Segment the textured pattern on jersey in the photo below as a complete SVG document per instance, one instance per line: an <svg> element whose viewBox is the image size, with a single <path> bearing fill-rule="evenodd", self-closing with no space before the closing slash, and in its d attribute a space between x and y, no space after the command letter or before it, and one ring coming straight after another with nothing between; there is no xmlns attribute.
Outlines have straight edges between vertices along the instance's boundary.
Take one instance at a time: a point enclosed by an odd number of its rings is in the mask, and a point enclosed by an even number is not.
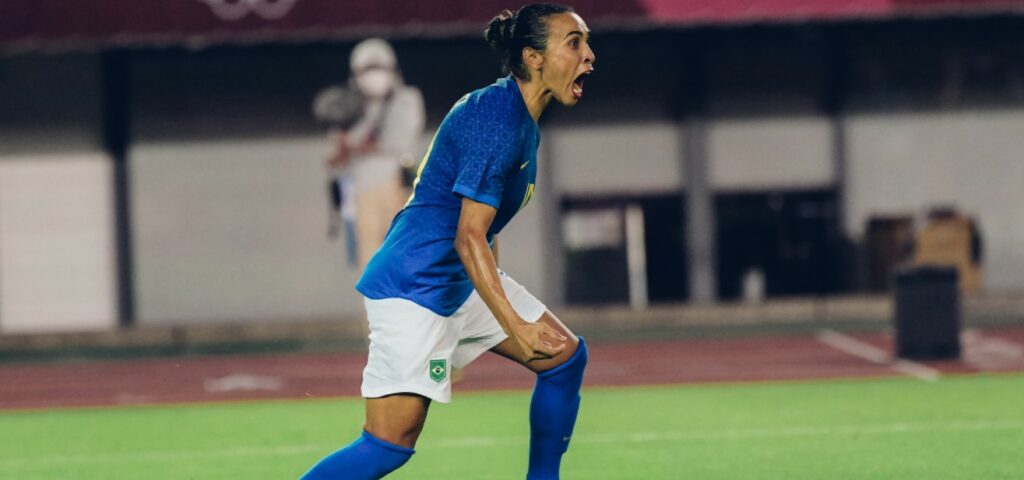
<svg viewBox="0 0 1024 480"><path fill-rule="evenodd" d="M516 106L508 102L489 102L482 96L471 100L461 107L473 114L459 116L453 130L452 141L458 147L460 170L452 191L461 195L491 206L498 209L507 175L518 159L522 157L523 137L523 129L506 121L517 117L519 112L511 108Z"/></svg>

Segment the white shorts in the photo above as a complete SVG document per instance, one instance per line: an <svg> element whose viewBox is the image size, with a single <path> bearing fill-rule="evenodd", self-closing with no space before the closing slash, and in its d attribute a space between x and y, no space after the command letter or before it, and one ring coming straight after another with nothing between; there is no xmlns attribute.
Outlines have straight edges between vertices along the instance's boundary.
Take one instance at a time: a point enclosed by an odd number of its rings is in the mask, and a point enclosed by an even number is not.
<svg viewBox="0 0 1024 480"><path fill-rule="evenodd" d="M367 365L364 370L361 391L363 397L375 398L398 393L415 393L443 403L451 402L450 368L463 368L484 352L504 341L507 337L495 317L475 290L454 314L446 318L409 300L398 298L374 299L364 298L370 329L370 341ZM523 287L505 274L500 272L502 286L513 308L526 322L537 322L546 311L546 307Z"/></svg>

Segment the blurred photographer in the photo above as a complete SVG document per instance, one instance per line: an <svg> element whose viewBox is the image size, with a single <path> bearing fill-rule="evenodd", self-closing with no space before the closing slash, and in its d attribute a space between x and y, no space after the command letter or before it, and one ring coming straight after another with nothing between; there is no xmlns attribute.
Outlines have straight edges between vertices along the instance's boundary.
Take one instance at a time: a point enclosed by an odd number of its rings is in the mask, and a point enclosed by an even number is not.
<svg viewBox="0 0 1024 480"><path fill-rule="evenodd" d="M332 87L320 93L313 104L316 118L329 126L333 150L326 163L334 179L331 184L332 214L331 233L336 235L339 220L345 224L351 264L355 256L360 268L364 267L383 240L393 218L404 205L409 195L404 172L415 164L417 151L425 121L423 98L418 89L404 84L392 46L380 39L368 39L358 44L351 53L349 85Z"/></svg>

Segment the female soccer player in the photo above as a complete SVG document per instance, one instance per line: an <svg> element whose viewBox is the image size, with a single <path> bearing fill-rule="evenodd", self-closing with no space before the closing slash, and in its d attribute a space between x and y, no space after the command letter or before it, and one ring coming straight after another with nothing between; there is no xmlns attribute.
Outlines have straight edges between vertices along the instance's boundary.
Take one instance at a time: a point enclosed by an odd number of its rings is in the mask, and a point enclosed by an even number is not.
<svg viewBox="0 0 1024 480"><path fill-rule="evenodd" d="M444 119L419 169L412 196L395 219L385 241L370 262L356 287L364 296L371 333L368 360L363 377L362 394L366 399L366 420L361 438L317 463L302 479L379 479L403 465L412 455L431 401L450 402L450 369L463 367L488 349L538 373L529 414L531 429L528 479L558 479L561 457L567 449L579 407L579 394L588 353L583 339L575 336L535 297L497 268L497 244L494 237L533 194L539 133L537 121L552 99L570 107L582 98L584 78L593 71L595 56L588 43L589 31L584 21L567 6L533 3L513 12L504 11L490 22L484 37L501 54L507 77L461 98Z"/></svg>

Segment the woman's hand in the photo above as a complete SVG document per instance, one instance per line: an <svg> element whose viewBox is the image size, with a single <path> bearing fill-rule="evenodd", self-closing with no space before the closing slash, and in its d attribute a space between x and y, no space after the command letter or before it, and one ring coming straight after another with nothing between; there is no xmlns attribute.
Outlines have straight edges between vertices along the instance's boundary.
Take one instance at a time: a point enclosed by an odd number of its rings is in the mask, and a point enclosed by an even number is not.
<svg viewBox="0 0 1024 480"><path fill-rule="evenodd" d="M550 326L542 322L532 323L521 322L511 327L510 336L516 345L520 359L525 363L531 361L552 358L562 353L567 347L567 338Z"/></svg>

